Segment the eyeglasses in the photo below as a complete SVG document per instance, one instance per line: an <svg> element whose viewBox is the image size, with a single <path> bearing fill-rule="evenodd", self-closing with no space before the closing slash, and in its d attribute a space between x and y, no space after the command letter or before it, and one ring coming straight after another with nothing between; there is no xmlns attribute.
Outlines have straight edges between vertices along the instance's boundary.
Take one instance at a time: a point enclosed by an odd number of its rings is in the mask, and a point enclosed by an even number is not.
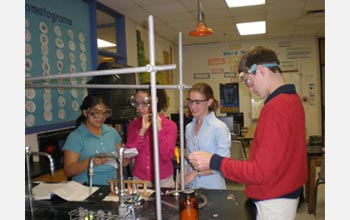
<svg viewBox="0 0 350 220"><path fill-rule="evenodd" d="M106 118L107 118L111 117L112 113L112 110L108 108L107 109L101 110L93 109L89 109L87 110L89 114L95 118L98 116L102 116Z"/></svg>
<svg viewBox="0 0 350 220"><path fill-rule="evenodd" d="M150 106L151 102L150 98L149 97L145 97L144 100L139 102L139 100L138 102L134 96L131 96L130 101L131 106L135 107L136 108L140 106L145 107L143 108Z"/></svg>
<svg viewBox="0 0 350 220"><path fill-rule="evenodd" d="M198 100L192 100L188 98L186 100L188 104L189 105L190 105L194 104L199 105L204 102L208 101L210 99Z"/></svg>

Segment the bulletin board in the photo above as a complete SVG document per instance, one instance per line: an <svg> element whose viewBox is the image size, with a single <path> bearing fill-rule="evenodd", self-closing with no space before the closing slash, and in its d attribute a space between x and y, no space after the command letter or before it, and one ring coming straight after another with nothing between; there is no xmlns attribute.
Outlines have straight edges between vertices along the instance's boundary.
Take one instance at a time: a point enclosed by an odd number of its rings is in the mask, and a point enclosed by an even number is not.
<svg viewBox="0 0 350 220"><path fill-rule="evenodd" d="M91 64L89 6L87 2L80 0L25 0L25 76L29 77L46 76L60 74L68 74L89 71L91 71ZM74 122L81 112L79 108L83 99L87 94L87 88L51 88L26 88L25 93L25 123L26 133L30 130L34 130L48 126L70 122ZM71 78L40 81L34 81L33 84L47 85L54 84L66 84L71 85L84 84L90 79L86 77L79 77L75 78Z"/></svg>

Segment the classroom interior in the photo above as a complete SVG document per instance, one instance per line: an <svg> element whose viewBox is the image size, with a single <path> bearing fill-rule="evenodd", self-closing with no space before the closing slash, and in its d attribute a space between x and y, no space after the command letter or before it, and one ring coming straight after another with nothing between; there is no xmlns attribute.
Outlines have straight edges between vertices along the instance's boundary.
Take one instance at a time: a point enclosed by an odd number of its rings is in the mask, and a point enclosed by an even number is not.
<svg viewBox="0 0 350 220"><path fill-rule="evenodd" d="M325 0L266 1L265 5L230 9L224 0L217 1L211 0L154 0L150 1L134 0L111 1L105 0L75 1L63 0L59 5L54 1L26 0L25 5L25 77L35 79L26 81L25 98L25 145L35 152L44 152L52 154L56 165L55 175L53 179L47 170L32 176L32 180L52 182L67 181L62 168L63 153L62 149L66 137L75 128L74 121L80 115L79 107L83 98L90 92L82 85L93 84L120 85L136 85L151 81L150 74L145 71L116 75L105 75L95 79L90 75L79 77L73 76L98 70L123 69L145 66L151 62L153 52L155 65L170 65L175 64L176 68L159 71L156 76L157 84L167 86L168 106L166 116L175 121L179 128L181 117L185 126L191 120L185 116L189 107L184 105L187 94L186 87L199 82L205 82L211 85L222 107L215 114L229 126L232 136L231 158L242 160L248 160L250 144L254 137L254 131L264 100L249 92L237 73L237 65L246 50L255 45L262 45L270 47L277 51L286 81L295 85L304 107L306 118L306 139L308 146L312 146L309 155L309 171L312 166L312 183L307 182L307 190L298 208L296 220L325 219L325 184L315 185L321 171L321 164L325 157ZM112 110L112 117L105 121L120 133L125 142L127 125L135 116L135 110L130 106L129 99L135 88L118 88L116 89L98 89ZM266 33L242 37L231 22L256 21L262 18L267 20ZM213 36L190 37L189 33L202 18L200 12L204 12L206 25L214 30ZM228 189L243 191L245 185L227 181ZM100 47L97 38L113 43L107 47ZM38 156L32 156L32 163L39 164L44 160ZM150 29L150 19L154 26L154 46ZM60 79L60 75L71 74L72 77ZM317 198L314 193L317 187ZM312 151L317 146L317 152ZM290 14L284 12L288 9Z"/></svg>

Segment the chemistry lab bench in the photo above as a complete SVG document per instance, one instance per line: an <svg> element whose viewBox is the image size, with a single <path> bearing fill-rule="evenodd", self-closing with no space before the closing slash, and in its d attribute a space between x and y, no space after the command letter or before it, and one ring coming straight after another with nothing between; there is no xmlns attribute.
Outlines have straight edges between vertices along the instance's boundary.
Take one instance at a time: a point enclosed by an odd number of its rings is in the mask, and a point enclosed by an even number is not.
<svg viewBox="0 0 350 220"><path fill-rule="evenodd" d="M109 186L99 186L99 189L85 200L81 202L68 202L56 196L48 200L44 200L32 201L32 206L30 206L30 202L26 201L25 215L27 220L42 220L46 219L57 220L66 220L79 219L75 213L81 208L93 213L102 212L110 214L116 219L123 219L118 217L118 211L119 203L111 201L102 201L110 192ZM196 189L196 194L201 208L199 208L199 220L217 219L224 220L228 219L251 220L255 220L256 213L256 209L252 201L247 198L242 190L224 190L202 189ZM170 194L166 194L167 189L162 188L161 199L161 207L162 219L171 220L179 220L178 201L179 197L176 197ZM135 210L137 219L141 220L145 219L150 220L157 219L157 214L155 196L154 192L144 203L136 207Z"/></svg>

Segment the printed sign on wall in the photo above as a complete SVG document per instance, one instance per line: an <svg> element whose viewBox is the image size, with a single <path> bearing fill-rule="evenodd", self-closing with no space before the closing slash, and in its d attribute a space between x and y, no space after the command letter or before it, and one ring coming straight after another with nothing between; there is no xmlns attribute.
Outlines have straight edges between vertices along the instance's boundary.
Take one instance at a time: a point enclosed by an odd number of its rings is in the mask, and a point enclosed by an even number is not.
<svg viewBox="0 0 350 220"><path fill-rule="evenodd" d="M44 76L91 71L90 31L89 26L89 12L88 3L80 0L25 0L25 77L31 77ZM33 128L37 126L43 126L66 122L75 120L80 114L79 108L82 100L87 94L87 90L79 88L48 88L26 88L25 95L25 124L26 128ZM67 85L85 84L88 79L83 77L71 78L41 81L35 81L30 83L41 85L60 84Z"/></svg>

